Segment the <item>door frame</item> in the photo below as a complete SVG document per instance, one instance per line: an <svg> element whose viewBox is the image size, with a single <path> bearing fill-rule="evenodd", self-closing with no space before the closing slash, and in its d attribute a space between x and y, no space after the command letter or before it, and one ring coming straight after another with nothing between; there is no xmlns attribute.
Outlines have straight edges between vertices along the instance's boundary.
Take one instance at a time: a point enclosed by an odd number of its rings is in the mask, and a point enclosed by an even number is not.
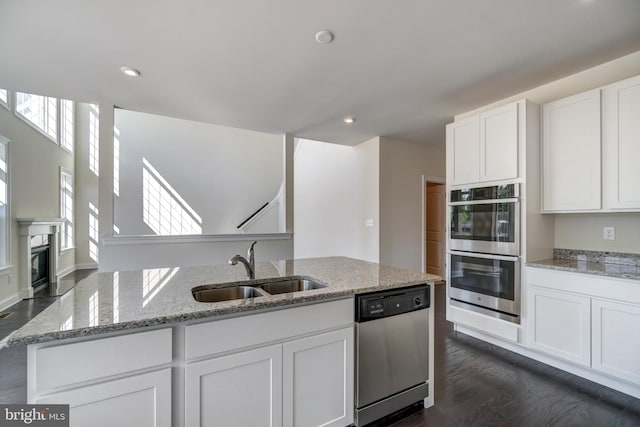
<svg viewBox="0 0 640 427"><path fill-rule="evenodd" d="M421 243L422 241L421 271L426 274L426 228L427 224L426 213L426 192L427 182L430 182L438 184L444 184L445 186L445 239L448 239L448 234L446 214L446 178L442 177L430 176L422 175L421 180L422 180L421 185L422 194L421 198L422 202L422 226ZM446 258L445 260L445 271L446 269ZM441 280L445 280L444 276Z"/></svg>

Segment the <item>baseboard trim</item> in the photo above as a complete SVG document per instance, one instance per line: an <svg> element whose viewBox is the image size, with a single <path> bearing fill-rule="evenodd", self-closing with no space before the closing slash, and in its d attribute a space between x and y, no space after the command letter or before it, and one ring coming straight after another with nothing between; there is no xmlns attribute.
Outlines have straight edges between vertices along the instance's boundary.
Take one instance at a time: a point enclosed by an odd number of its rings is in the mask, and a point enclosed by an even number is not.
<svg viewBox="0 0 640 427"><path fill-rule="evenodd" d="M0 300L0 311L4 311L8 308L20 301L22 300L19 293L10 296L2 300Z"/></svg>
<svg viewBox="0 0 640 427"><path fill-rule="evenodd" d="M84 263L82 264L78 264L75 266L75 270L98 269L98 264L96 263Z"/></svg>

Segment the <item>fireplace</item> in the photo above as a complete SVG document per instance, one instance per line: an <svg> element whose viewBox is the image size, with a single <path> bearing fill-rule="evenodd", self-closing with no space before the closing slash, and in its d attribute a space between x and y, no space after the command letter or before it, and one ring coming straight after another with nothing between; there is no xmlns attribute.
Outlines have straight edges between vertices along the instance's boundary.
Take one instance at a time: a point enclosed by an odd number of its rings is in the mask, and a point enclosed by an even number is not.
<svg viewBox="0 0 640 427"><path fill-rule="evenodd" d="M37 235L35 236L31 236L31 285L35 292L36 291L45 288L49 285L49 274L50 270L49 266L50 262L50 252L49 235Z"/></svg>
<svg viewBox="0 0 640 427"><path fill-rule="evenodd" d="M59 245L59 236L61 227L64 223L63 219L55 218L51 219L31 218L18 218L20 242L19 257L19 285L22 298L31 298L35 296L43 296L56 295L58 291L57 277L60 252Z"/></svg>

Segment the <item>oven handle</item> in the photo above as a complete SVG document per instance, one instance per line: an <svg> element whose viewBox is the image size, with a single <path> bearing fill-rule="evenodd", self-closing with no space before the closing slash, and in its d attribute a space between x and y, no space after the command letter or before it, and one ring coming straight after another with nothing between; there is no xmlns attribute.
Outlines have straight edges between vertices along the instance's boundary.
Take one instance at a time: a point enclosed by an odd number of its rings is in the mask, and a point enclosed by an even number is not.
<svg viewBox="0 0 640 427"><path fill-rule="evenodd" d="M486 259L492 259L506 261L513 261L517 262L521 258L518 256L514 256L494 255L481 253L469 252L458 251L450 250L449 253L453 255L457 255L471 257Z"/></svg>
<svg viewBox="0 0 640 427"><path fill-rule="evenodd" d="M485 204L489 204L512 203L516 203L521 200L518 198L507 198L503 199L480 200L468 201L449 202L448 205L451 206L470 205Z"/></svg>

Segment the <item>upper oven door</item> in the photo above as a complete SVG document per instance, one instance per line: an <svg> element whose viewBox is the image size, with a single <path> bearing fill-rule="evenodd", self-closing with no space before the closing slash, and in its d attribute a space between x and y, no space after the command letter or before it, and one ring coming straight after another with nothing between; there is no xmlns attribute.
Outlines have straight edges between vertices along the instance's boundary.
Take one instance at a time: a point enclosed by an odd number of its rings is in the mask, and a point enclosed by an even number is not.
<svg viewBox="0 0 640 427"><path fill-rule="evenodd" d="M520 255L520 207L518 198L455 202L450 202L450 249L495 254L512 255L516 256Z"/></svg>

